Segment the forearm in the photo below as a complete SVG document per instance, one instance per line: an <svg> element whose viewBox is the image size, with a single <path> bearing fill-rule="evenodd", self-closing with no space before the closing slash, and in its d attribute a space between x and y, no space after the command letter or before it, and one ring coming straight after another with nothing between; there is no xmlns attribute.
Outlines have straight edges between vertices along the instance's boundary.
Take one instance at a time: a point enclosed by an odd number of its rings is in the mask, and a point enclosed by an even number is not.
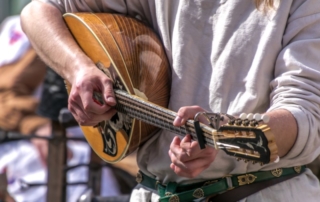
<svg viewBox="0 0 320 202"><path fill-rule="evenodd" d="M281 157L287 154L295 143L297 137L298 129L297 123L293 115L288 111L283 109L278 109L280 110L274 110L267 113L267 114L270 118L270 120L268 124L275 137L275 140L278 147L278 152L280 157Z"/></svg>
<svg viewBox="0 0 320 202"><path fill-rule="evenodd" d="M21 14L21 22L23 30L27 35L31 43L38 55L42 58L44 62L52 68L65 79L72 83L75 76L75 72L77 72L84 66L89 67L94 65L89 58L85 55L74 40L65 23L59 10L52 5L39 1L34 0L24 8Z"/></svg>

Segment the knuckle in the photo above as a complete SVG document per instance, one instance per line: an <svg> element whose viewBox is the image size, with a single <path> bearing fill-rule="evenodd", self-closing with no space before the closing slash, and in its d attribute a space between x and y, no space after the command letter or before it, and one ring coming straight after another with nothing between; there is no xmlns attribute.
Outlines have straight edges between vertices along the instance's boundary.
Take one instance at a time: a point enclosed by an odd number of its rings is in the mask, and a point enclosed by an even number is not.
<svg viewBox="0 0 320 202"><path fill-rule="evenodd" d="M177 166L177 165L179 162L176 158L172 157L171 160L173 164Z"/></svg>
<svg viewBox="0 0 320 202"><path fill-rule="evenodd" d="M178 116L183 117L185 117L187 114L187 109L188 111L187 107L181 107L178 111Z"/></svg>
<svg viewBox="0 0 320 202"><path fill-rule="evenodd" d="M113 89L113 82L110 78L106 77L108 78L103 79L102 83L104 83L102 84L108 88Z"/></svg>
<svg viewBox="0 0 320 202"><path fill-rule="evenodd" d="M70 104L68 104L68 109L75 117L74 109L72 105Z"/></svg>
<svg viewBox="0 0 320 202"><path fill-rule="evenodd" d="M81 125L86 125L86 121L82 119L78 119L78 123Z"/></svg>
<svg viewBox="0 0 320 202"><path fill-rule="evenodd" d="M70 94L68 101L71 105L72 104L76 103L76 94L74 93L72 94Z"/></svg>
<svg viewBox="0 0 320 202"><path fill-rule="evenodd" d="M79 82L75 82L74 86L73 84L72 87L71 94L79 94L77 92L80 90L82 85L81 86L81 82L77 81Z"/></svg>
<svg viewBox="0 0 320 202"><path fill-rule="evenodd" d="M90 108L90 107L89 103L83 103L83 106L84 110L89 110Z"/></svg>
<svg viewBox="0 0 320 202"><path fill-rule="evenodd" d="M204 111L200 106L196 105L192 106L192 108L196 111Z"/></svg>
<svg viewBox="0 0 320 202"><path fill-rule="evenodd" d="M179 154L177 154L175 155L178 160L182 161L183 159L182 160L183 156L180 152Z"/></svg>
<svg viewBox="0 0 320 202"><path fill-rule="evenodd" d="M81 116L80 114L79 119L78 121L80 125L88 125L89 123L89 122L86 116L82 115Z"/></svg>
<svg viewBox="0 0 320 202"><path fill-rule="evenodd" d="M113 83L113 82L110 78L106 77L104 80L104 83L107 85L111 85L112 87Z"/></svg>

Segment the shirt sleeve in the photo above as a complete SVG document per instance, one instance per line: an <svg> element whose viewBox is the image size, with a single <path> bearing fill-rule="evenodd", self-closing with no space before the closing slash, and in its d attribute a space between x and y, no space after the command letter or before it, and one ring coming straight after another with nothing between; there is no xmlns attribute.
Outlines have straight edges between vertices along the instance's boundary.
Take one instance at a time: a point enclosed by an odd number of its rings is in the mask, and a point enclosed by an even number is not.
<svg viewBox="0 0 320 202"><path fill-rule="evenodd" d="M71 13L76 12L82 12L105 13L115 13L122 14L137 18L143 21L146 21L149 25L153 25L157 24L155 18L155 2L146 0L141 2L140 0L41 0L51 4L60 10L62 14L69 12Z"/></svg>
<svg viewBox="0 0 320 202"><path fill-rule="evenodd" d="M270 97L271 101L271 106L270 110L279 109L281 108L290 111L296 119L298 126L298 135L294 146L286 156L281 160L288 161L297 161L303 164L309 163L320 154L320 139L319 135L320 127L320 6L313 6L319 3L315 0L308 0L298 6L293 5L294 10L290 14L285 32L283 38L283 48L278 57L275 64L275 78L271 83L272 92Z"/></svg>
<svg viewBox="0 0 320 202"><path fill-rule="evenodd" d="M127 14L127 9L126 0L44 0L47 2L53 5L59 9L63 14L69 12L114 12L123 14Z"/></svg>

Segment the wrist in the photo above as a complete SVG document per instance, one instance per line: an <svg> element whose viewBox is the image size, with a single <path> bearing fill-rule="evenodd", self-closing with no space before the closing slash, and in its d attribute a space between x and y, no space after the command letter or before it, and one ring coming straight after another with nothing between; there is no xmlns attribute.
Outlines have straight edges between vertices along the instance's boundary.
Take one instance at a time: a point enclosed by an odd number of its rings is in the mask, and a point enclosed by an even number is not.
<svg viewBox="0 0 320 202"><path fill-rule="evenodd" d="M77 79L77 78L81 77L88 72L92 72L96 67L94 63L84 54L82 52L79 54L73 54L73 59L67 60L65 67L66 65L66 67L63 73L64 75L64 79L68 81L69 83L73 85Z"/></svg>

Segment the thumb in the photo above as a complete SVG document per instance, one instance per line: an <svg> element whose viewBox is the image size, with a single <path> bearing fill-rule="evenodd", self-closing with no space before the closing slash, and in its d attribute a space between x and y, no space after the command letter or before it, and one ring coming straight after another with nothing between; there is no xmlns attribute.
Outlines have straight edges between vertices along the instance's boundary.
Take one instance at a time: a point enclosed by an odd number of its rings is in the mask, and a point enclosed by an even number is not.
<svg viewBox="0 0 320 202"><path fill-rule="evenodd" d="M103 92L105 101L107 105L114 106L116 105L116 101L114 92L111 80L107 84L103 85Z"/></svg>

